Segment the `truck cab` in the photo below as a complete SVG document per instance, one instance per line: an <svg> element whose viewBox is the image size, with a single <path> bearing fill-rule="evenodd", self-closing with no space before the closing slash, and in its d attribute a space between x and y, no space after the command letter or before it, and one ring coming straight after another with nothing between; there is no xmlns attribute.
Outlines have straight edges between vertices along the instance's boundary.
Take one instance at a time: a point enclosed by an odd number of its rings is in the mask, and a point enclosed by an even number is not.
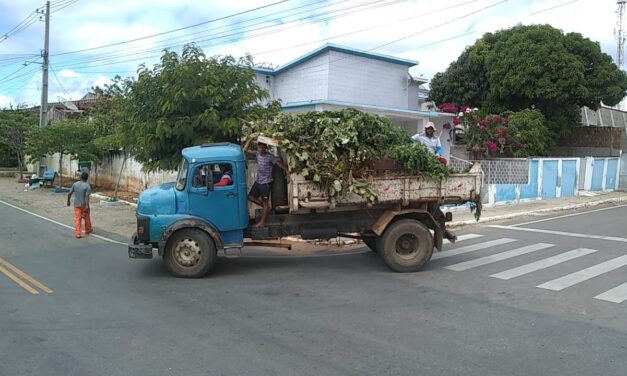
<svg viewBox="0 0 627 376"><path fill-rule="evenodd" d="M191 147L183 149L176 181L152 187L140 193L136 214L137 220L137 231L129 245L129 258L151 258L155 247L170 269L177 274L201 274L215 263L217 249L239 248L243 247L244 231L248 226L248 215L246 169L244 152L239 145L227 143L219 143ZM217 184L226 172L232 177L227 185ZM171 252L165 252L167 246Z"/></svg>

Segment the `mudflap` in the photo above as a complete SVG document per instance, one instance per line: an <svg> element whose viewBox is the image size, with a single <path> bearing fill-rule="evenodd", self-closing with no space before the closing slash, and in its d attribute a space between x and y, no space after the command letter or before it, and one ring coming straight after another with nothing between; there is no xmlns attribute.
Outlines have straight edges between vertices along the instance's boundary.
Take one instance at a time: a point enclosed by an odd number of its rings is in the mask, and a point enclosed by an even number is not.
<svg viewBox="0 0 627 376"><path fill-rule="evenodd" d="M442 251L443 243L443 239L444 231L438 226L436 226L434 230L433 239L434 243L433 243L435 248L439 251Z"/></svg>

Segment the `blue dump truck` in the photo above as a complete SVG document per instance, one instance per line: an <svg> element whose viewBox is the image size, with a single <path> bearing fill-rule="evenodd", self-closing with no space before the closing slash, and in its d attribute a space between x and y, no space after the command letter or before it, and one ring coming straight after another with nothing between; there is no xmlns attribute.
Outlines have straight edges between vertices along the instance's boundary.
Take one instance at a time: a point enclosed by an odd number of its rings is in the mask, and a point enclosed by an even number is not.
<svg viewBox="0 0 627 376"><path fill-rule="evenodd" d="M454 242L456 236L446 229L446 222L452 220L451 213L443 214L439 205L478 202L481 184L481 169L477 163L468 173L452 175L440 182L425 179L419 175L390 174L384 172L372 178L372 186L378 193L378 201L373 204L354 194L330 197L311 181L298 174L292 174L287 180L281 170L276 168L271 195L272 210L263 228L252 227L250 215L256 212L248 209L247 192L254 176L254 160L249 167L243 151L239 145L224 143L188 147L183 150L176 181L152 187L140 194L136 211L137 228L128 247L129 258L151 259L155 250L162 257L169 272L176 277L198 278L207 275L219 256L241 255L245 246L296 234L304 239L326 239L342 236L359 238L382 258L391 269L398 272L416 272L430 260L434 248L441 250L444 237ZM232 174L232 184L218 186L217 182L226 171Z"/></svg>

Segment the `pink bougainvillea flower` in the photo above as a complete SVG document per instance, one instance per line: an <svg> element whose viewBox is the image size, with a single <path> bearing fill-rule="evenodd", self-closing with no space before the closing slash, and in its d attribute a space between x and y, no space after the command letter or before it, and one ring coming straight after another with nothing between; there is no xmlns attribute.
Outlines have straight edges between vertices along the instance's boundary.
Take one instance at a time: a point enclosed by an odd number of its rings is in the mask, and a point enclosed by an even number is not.
<svg viewBox="0 0 627 376"><path fill-rule="evenodd" d="M496 153L497 149L498 149L497 146L494 142L490 141L485 141L484 144L489 151L489 152L493 154Z"/></svg>
<svg viewBox="0 0 627 376"><path fill-rule="evenodd" d="M489 124L488 120L484 119L483 119L479 121L478 125L481 127L487 127Z"/></svg>
<svg viewBox="0 0 627 376"><path fill-rule="evenodd" d="M461 122L462 121L458 118L456 118L453 120L453 124L455 125L459 125Z"/></svg>
<svg viewBox="0 0 627 376"><path fill-rule="evenodd" d="M508 130L508 127L504 126L500 126L496 129L495 133L497 137L500 137L506 134Z"/></svg>
<svg viewBox="0 0 627 376"><path fill-rule="evenodd" d="M439 107L442 112L451 113L457 113L459 108L452 103L445 103L439 106Z"/></svg>

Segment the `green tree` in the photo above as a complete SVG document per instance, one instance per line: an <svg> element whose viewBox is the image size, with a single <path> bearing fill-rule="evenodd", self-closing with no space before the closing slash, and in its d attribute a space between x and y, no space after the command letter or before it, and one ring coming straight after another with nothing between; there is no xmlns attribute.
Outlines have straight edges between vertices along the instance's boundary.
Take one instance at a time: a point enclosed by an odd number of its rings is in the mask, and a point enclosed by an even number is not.
<svg viewBox="0 0 627 376"><path fill-rule="evenodd" d="M541 111L553 139L566 135L580 122L580 107L584 105L596 110L602 103L611 106L617 104L627 93L627 75L616 66L609 55L602 53L599 44L588 39L577 33L565 33L548 25L519 26L508 29L486 34L472 46L468 47L456 61L452 63L444 73L436 74L431 83L431 98L439 103L450 102L480 107L487 112L500 113L508 110L517 111L534 107Z"/></svg>
<svg viewBox="0 0 627 376"><path fill-rule="evenodd" d="M507 114L509 121L510 132L512 136L522 147L518 148L514 154L515 157L520 157L543 156L547 154L549 150L553 145L553 141L545 124L545 119L542 113L535 109L526 109L521 111Z"/></svg>
<svg viewBox="0 0 627 376"><path fill-rule="evenodd" d="M112 152L122 152L123 159L116 181L114 190L113 199L117 199L121 177L125 166L128 159L136 153L137 147L136 138L133 134L130 120L131 116L128 110L128 96L132 82L130 79L123 79L116 75L111 84L104 85L104 88L95 88L94 92L101 97L90 111L90 120L89 124L93 127L95 136L94 144L102 156Z"/></svg>
<svg viewBox="0 0 627 376"><path fill-rule="evenodd" d="M31 163L39 160L42 156L49 155L59 154L59 189L62 185L62 159L64 155L69 155L74 159L78 158L86 160L92 160L97 161L99 158L99 151L93 142L94 138L94 128L87 123L84 118L79 119L69 119L41 127L33 127L28 134L24 151L28 157Z"/></svg>
<svg viewBox="0 0 627 376"><path fill-rule="evenodd" d="M36 114L28 111L17 109L19 110L6 110L0 111L0 143L4 144L11 152L15 155L20 175L20 179L23 179L24 163L24 149L27 136L31 128L36 126L38 120Z"/></svg>
<svg viewBox="0 0 627 376"><path fill-rule="evenodd" d="M262 107L258 103L267 97L267 92L256 83L251 58L247 57L236 60L232 56L207 58L201 50L193 45L186 45L180 55L174 52L166 51L162 56L160 62L151 69L141 65L137 80L130 82L127 94L130 134L138 145L135 158L143 164L145 170L174 170L180 159L180 150L188 146L218 141L237 141L241 136L243 121L260 112Z"/></svg>

